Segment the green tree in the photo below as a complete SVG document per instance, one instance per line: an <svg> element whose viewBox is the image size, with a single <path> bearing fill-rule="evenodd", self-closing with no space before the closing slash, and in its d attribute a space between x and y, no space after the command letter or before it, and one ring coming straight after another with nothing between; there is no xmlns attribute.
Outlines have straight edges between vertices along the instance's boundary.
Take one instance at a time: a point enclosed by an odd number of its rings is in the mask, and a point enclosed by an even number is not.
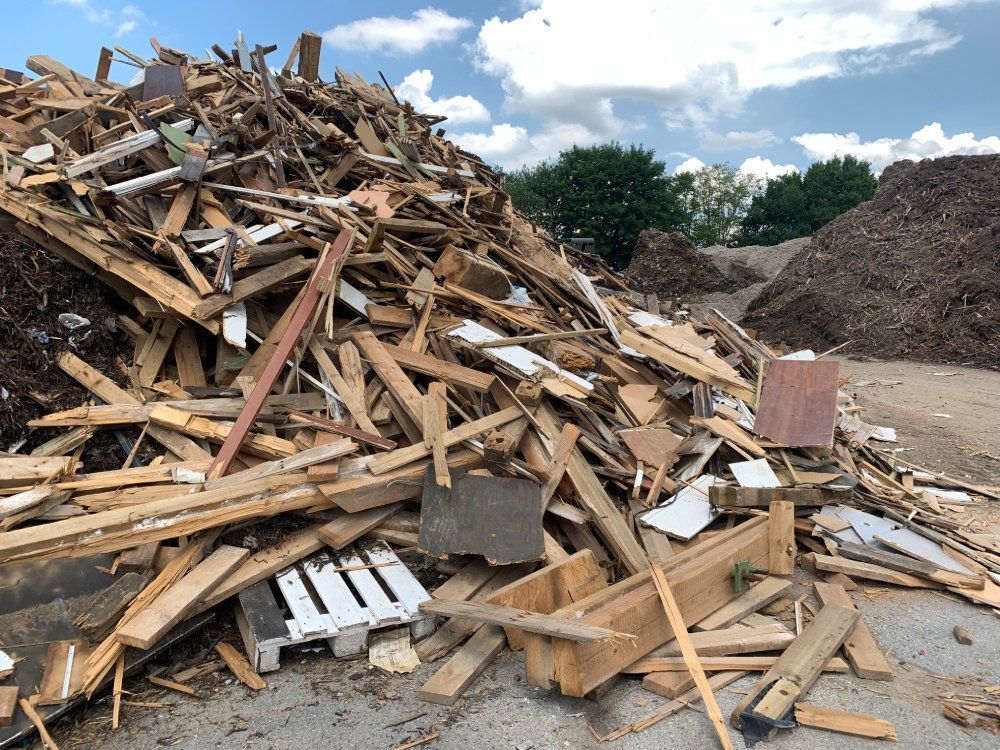
<svg viewBox="0 0 1000 750"><path fill-rule="evenodd" d="M665 173L665 164L654 159L654 150L633 145L626 148L616 142L586 147L575 146L560 153L558 159L514 172L505 178L504 187L511 196L514 206L555 237L594 237L598 251L614 266L621 267L628 263L640 230L650 228L671 231L683 228L686 218L679 194L679 182Z"/></svg>
<svg viewBox="0 0 1000 750"><path fill-rule="evenodd" d="M693 243L700 247L729 244L736 238L743 220L755 195L760 189L759 180L753 176L742 173L729 164L716 164L691 173L684 185L684 190L681 196L687 216L687 232Z"/></svg>
<svg viewBox="0 0 1000 750"><path fill-rule="evenodd" d="M877 186L877 180L871 172L869 163L849 155L812 164L803 176L797 173L770 180L764 193L755 197L742 224L740 244L756 244L773 245L795 237L807 236L844 212L873 197Z"/></svg>

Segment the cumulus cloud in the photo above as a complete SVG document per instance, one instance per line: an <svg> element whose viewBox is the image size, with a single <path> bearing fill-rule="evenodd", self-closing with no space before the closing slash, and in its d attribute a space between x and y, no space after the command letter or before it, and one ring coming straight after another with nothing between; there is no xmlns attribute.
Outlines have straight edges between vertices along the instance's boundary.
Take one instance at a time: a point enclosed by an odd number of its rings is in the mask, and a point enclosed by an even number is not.
<svg viewBox="0 0 1000 750"><path fill-rule="evenodd" d="M798 172L798 168L792 164L775 164L769 159L756 156L745 159L739 167L740 172L754 177L762 181L773 179L782 176Z"/></svg>
<svg viewBox="0 0 1000 750"><path fill-rule="evenodd" d="M114 27L114 38L120 38L134 31L141 23L149 20L139 7L130 3L117 10L113 10L101 4L96 4L90 0L49 0L56 5L69 6L76 9L89 22L109 27Z"/></svg>
<svg viewBox="0 0 1000 750"><path fill-rule="evenodd" d="M707 127L718 115L737 113L748 96L765 88L789 87L811 80L866 72L874 64L901 63L918 55L929 55L952 47L959 39L931 15L936 9L964 4L972 0L869 0L772 0L766 3L734 3L730 0L706 0L693 4L643 0L620 3L609 14L606 2L595 0L542 0L513 19L487 19L470 49L478 69L501 80L509 112L529 112L555 122L577 124L610 138L622 127L613 110L614 100L626 99L650 102L659 107L667 127Z"/></svg>
<svg viewBox="0 0 1000 750"><path fill-rule="evenodd" d="M506 169L515 169L525 166L532 166L538 163L558 156L559 152L574 145L590 145L602 140L601 136L579 125L554 123L549 124L533 135L524 127L508 123L494 124L488 132L475 132L452 134L451 138L460 147L481 157L488 163L501 165Z"/></svg>
<svg viewBox="0 0 1000 750"><path fill-rule="evenodd" d="M674 175L691 172L697 172L706 167L706 164L701 160L693 156L687 158L674 168Z"/></svg>
<svg viewBox="0 0 1000 750"><path fill-rule="evenodd" d="M451 124L457 124L477 122L487 122L491 119L488 109L479 101L472 96L464 95L434 99L430 93L434 78L430 69L412 71L395 89L397 96L412 103L416 110L428 114L445 115Z"/></svg>
<svg viewBox="0 0 1000 750"><path fill-rule="evenodd" d="M373 51L407 54L417 54L432 45L455 41L461 32L473 26L469 19L451 16L447 12L431 7L426 7L413 12L409 18L389 17L371 17L336 26L322 34L328 44L346 50Z"/></svg>
<svg viewBox="0 0 1000 750"><path fill-rule="evenodd" d="M702 147L708 150L753 149L775 144L782 142L769 128L755 131L730 131L724 134L707 131L702 134Z"/></svg>
<svg viewBox="0 0 1000 750"><path fill-rule="evenodd" d="M958 133L951 136L947 135L940 123L934 122L919 129L907 138L884 137L864 142L857 133L804 133L791 139L802 147L809 159L822 160L850 155L869 161L875 171L879 172L891 163L904 159L915 160L962 154L991 154L1000 153L1000 137L988 136L978 139L973 132Z"/></svg>

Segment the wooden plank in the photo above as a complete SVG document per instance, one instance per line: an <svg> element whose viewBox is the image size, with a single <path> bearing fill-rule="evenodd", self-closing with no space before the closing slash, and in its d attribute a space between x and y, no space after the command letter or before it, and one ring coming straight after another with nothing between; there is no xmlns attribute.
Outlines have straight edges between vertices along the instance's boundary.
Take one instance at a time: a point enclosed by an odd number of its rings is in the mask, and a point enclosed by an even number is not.
<svg viewBox="0 0 1000 750"><path fill-rule="evenodd" d="M318 81L319 64L322 46L322 36L305 30L299 38L299 56L297 74L308 82Z"/></svg>
<svg viewBox="0 0 1000 750"><path fill-rule="evenodd" d="M825 555L813 554L813 562L818 571L841 573L852 578L859 578L915 588L945 588L941 585L930 580L869 563Z"/></svg>
<svg viewBox="0 0 1000 750"><path fill-rule="evenodd" d="M635 635L637 640L634 644L616 646L611 643L579 644L557 638L553 638L553 663L563 694L581 697L635 661L636 655L645 654L674 637L650 574L646 571L596 593L553 614L577 618L581 622ZM686 623L702 620L733 597L732 571L736 561L748 561L754 568L766 560L768 524L766 517L747 522L671 559L663 566ZM531 653L526 647L526 668L530 666Z"/></svg>
<svg viewBox="0 0 1000 750"><path fill-rule="evenodd" d="M839 363L829 360L815 361L778 359L769 363L761 392L760 401L753 429L756 434L782 445L793 447L807 446L816 447L832 446L838 387Z"/></svg>
<svg viewBox="0 0 1000 750"><path fill-rule="evenodd" d="M577 426L566 422L552 450L551 460L548 469L548 477L542 488L540 502L543 511L547 508L555 494L557 488L562 480L573 454L576 444L581 432Z"/></svg>
<svg viewBox="0 0 1000 750"><path fill-rule="evenodd" d="M199 604L200 598L212 590L241 564L250 553L246 549L222 545L172 586L166 590L117 630L116 636L119 643L148 650L172 627Z"/></svg>
<svg viewBox="0 0 1000 750"><path fill-rule="evenodd" d="M252 689L257 691L265 689L267 685L263 678L255 672L245 657L231 644L224 642L220 642L215 645L216 651L230 670L239 680Z"/></svg>
<svg viewBox="0 0 1000 750"><path fill-rule="evenodd" d="M859 617L857 622L845 640L844 649L847 658L858 677L865 679L888 681L893 679L892 667L875 640L864 620ZM832 604L852 609L856 609L847 592L840 586L834 584L815 581L814 590L818 601L823 607Z"/></svg>
<svg viewBox="0 0 1000 750"><path fill-rule="evenodd" d="M369 331L360 331L352 334L352 340L359 348L376 373L416 425L422 426L423 422L422 395L378 339Z"/></svg>
<svg viewBox="0 0 1000 750"><path fill-rule="evenodd" d="M589 513L594 525L627 571L634 573L649 569L649 561L642 547L630 529L624 517L610 497L578 445L573 451L567 467L567 473L575 489L577 503ZM557 441L562 428L550 405L544 403L535 414L538 424L549 440Z"/></svg>
<svg viewBox="0 0 1000 750"><path fill-rule="evenodd" d="M208 595L202 598L202 602L191 614L197 614L235 595L245 588L269 578L282 569L291 565L308 555L322 548L324 543L317 532L321 526L317 524L287 536L283 541L273 546L252 554Z"/></svg>
<svg viewBox="0 0 1000 750"><path fill-rule="evenodd" d="M594 643L605 640L622 638L622 634L609 629L584 624L560 617L532 612L516 608L472 601L450 602L433 599L420 604L421 611L441 615L475 620L504 627L508 627L583 643Z"/></svg>
<svg viewBox="0 0 1000 750"><path fill-rule="evenodd" d="M825 504L843 502L850 498L850 491L824 488L758 488L716 484L709 489L709 499L714 506L728 508L769 507L772 501L784 501L792 503L796 507L820 506Z"/></svg>
<svg viewBox="0 0 1000 750"><path fill-rule="evenodd" d="M400 367L427 375L435 379L481 392L488 391L496 378L493 374L479 371L404 348L383 343L382 346L388 354Z"/></svg>
<svg viewBox="0 0 1000 750"><path fill-rule="evenodd" d="M752 671L765 671L774 667L780 657L771 655L759 656L698 656L703 669L709 671L727 671L731 670ZM647 657L637 661L623 670L623 674L644 674L656 672L679 673L689 672L689 666L683 657ZM850 665L842 659L832 656L823 667L823 671L838 673L846 673L850 671Z"/></svg>
<svg viewBox="0 0 1000 750"><path fill-rule="evenodd" d="M320 527L318 531L319 537L331 548L338 550L349 544L380 525L403 506L399 502L388 505L374 508L356 513L346 513L340 517Z"/></svg>
<svg viewBox="0 0 1000 750"><path fill-rule="evenodd" d="M248 299L310 271L313 262L299 256L266 267L262 270L241 279L233 283L231 294L216 294L204 300L191 311L191 318L201 321L213 318L222 313L225 308Z"/></svg>
<svg viewBox="0 0 1000 750"><path fill-rule="evenodd" d="M794 719L799 725L822 729L850 735L876 739L883 739L895 742L899 739L891 722L868 715L799 702L795 702Z"/></svg>
<svg viewBox="0 0 1000 750"><path fill-rule="evenodd" d="M444 446L449 448L492 429L500 427L521 417L521 411L516 407L509 407L498 412L459 426L442 434L441 438ZM376 457L368 463L368 468L374 475L384 474L429 456L432 451L421 442L414 445L398 449Z"/></svg>
<svg viewBox="0 0 1000 750"><path fill-rule="evenodd" d="M348 250L354 234L343 230L322 257L300 294L299 301L288 320L287 328L281 336L256 382L244 408L208 472L210 479L224 476L238 452L266 399L282 371L303 330L312 317L321 295L320 279L328 280L338 259Z"/></svg>
<svg viewBox="0 0 1000 750"><path fill-rule="evenodd" d="M554 564L550 564L499 589L485 598L486 603L517 608L547 615L608 586L605 575L590 550L584 550L569 556L564 560ZM509 644L513 651L523 649L524 639L519 629L509 628L506 633Z"/></svg>
<svg viewBox="0 0 1000 750"><path fill-rule="evenodd" d="M707 712L723 747L732 750L732 745L725 723L694 646L689 635L682 615L663 571L660 566L653 566L651 570L652 576L671 627L681 650L685 666L692 676L700 696L705 703Z"/></svg>
<svg viewBox="0 0 1000 750"><path fill-rule="evenodd" d="M790 581L776 577L768 577L694 625L694 629L706 631L718 630L729 626L783 596L791 586Z"/></svg>
<svg viewBox="0 0 1000 750"><path fill-rule="evenodd" d="M475 679L500 652L506 641L503 629L493 625L486 625L478 630L458 652L422 686L418 694L418 699L443 705L453 705Z"/></svg>
<svg viewBox="0 0 1000 750"><path fill-rule="evenodd" d="M769 559L768 570L773 575L790 575L794 572L796 553L796 546L794 532L794 504L786 500L772 500L769 505L770 528L769 547Z"/></svg>
<svg viewBox="0 0 1000 750"><path fill-rule="evenodd" d="M858 611L834 605L823 606L818 614L740 702L731 714L731 723L737 728L741 728L745 712L751 711L756 715L772 720L782 718L791 712L792 705L810 689L827 663L842 645L858 619ZM761 733L766 737L774 736L775 729ZM754 709L748 708L756 702Z"/></svg>
<svg viewBox="0 0 1000 750"><path fill-rule="evenodd" d="M689 634L699 656L725 656L772 650L783 650L794 638L794 634L778 622L773 625L750 627L741 624L713 631L696 631ZM674 640L650 652L649 657L665 657L680 656L680 648Z"/></svg>
<svg viewBox="0 0 1000 750"><path fill-rule="evenodd" d="M707 429L717 436L742 449L748 453L759 458L766 456L766 451L752 439L750 435L735 423L731 421L718 416L708 418L691 417L691 423Z"/></svg>
<svg viewBox="0 0 1000 750"><path fill-rule="evenodd" d="M712 369L699 361L659 343L631 331L623 331L621 338L621 343L632 348L673 369L688 375L701 382L707 382L736 397L753 404L755 397L755 390L750 383Z"/></svg>
<svg viewBox="0 0 1000 750"><path fill-rule="evenodd" d="M191 325L184 325L178 331L174 339L173 348L174 361L177 367L179 381L182 388L207 386L207 384L194 329Z"/></svg>

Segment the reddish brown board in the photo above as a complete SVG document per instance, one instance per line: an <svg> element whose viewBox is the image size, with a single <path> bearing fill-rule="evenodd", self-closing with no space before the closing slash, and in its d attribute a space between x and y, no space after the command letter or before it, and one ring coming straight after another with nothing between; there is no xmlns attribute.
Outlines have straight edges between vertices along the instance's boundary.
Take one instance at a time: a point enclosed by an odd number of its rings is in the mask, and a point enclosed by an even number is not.
<svg viewBox="0 0 1000 750"><path fill-rule="evenodd" d="M838 385L839 363L829 361L775 360L770 363L762 389L760 404L754 426L754 433L782 445L793 447L806 446L832 446Z"/></svg>

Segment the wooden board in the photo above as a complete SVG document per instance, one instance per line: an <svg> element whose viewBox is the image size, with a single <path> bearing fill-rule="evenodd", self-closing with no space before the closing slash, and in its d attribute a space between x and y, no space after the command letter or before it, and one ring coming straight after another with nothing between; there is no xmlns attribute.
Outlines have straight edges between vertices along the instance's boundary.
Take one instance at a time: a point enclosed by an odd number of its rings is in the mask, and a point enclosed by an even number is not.
<svg viewBox="0 0 1000 750"><path fill-rule="evenodd" d="M785 717L790 711L794 702L804 695L814 683L828 662L841 646L858 619L858 611L834 605L823 606L818 614L740 702L731 714L731 724L741 729L743 714L756 701L753 710L754 714L773 720ZM773 730L765 735L773 736Z"/></svg>
<svg viewBox="0 0 1000 750"><path fill-rule="evenodd" d="M325 543L334 549L338 550L354 541L378 526L402 507L398 502L393 504L370 509L355 513L347 513L319 528L318 535Z"/></svg>
<svg viewBox="0 0 1000 750"><path fill-rule="evenodd" d="M453 705L473 681L499 653L506 641L503 629L493 625L486 625L479 629L459 651L421 687L417 697L422 700L443 705Z"/></svg>
<svg viewBox="0 0 1000 750"><path fill-rule="evenodd" d="M715 484L709 490L710 503L718 507L732 508L755 507L767 508L774 501L785 501L793 503L797 507L820 506L826 504L846 501L850 496L850 491L821 488L757 488Z"/></svg>
<svg viewBox="0 0 1000 750"><path fill-rule="evenodd" d="M768 570L773 575L789 575L794 571L796 555L796 546L794 532L794 504L786 500L772 500L769 506L770 528L770 546Z"/></svg>
<svg viewBox="0 0 1000 750"><path fill-rule="evenodd" d="M863 619L859 618L844 644L844 651L854 671L860 678L885 681L892 680L893 674L891 666ZM832 604L854 609L854 605L844 588L834 584L816 581L814 587L816 597L822 607Z"/></svg>
<svg viewBox="0 0 1000 750"><path fill-rule="evenodd" d="M557 677L563 694L581 697L605 682L640 657L674 637L649 572L643 572L602 590L552 614L578 617L581 622L635 635L636 643L620 644L613 643L580 644L557 638L552 639L553 678ZM732 571L736 561L750 561L752 567L759 567L767 558L767 518L759 518L747 522L673 558L663 566L685 622L699 622L733 597ZM526 667L531 675L533 653L526 645Z"/></svg>
<svg viewBox="0 0 1000 750"><path fill-rule="evenodd" d="M777 359L768 365L754 427L754 433L780 444L792 447L808 446L827 447L832 446L838 387L839 363L826 360L821 361L787 360Z"/></svg>
<svg viewBox="0 0 1000 750"><path fill-rule="evenodd" d="M898 737L891 722L868 715L851 712L806 703L796 702L794 709L794 717L797 724L855 736L898 742Z"/></svg>
<svg viewBox="0 0 1000 750"><path fill-rule="evenodd" d="M222 545L208 557L172 586L168 588L117 631L117 640L121 643L138 648L149 649L172 627L199 604L200 598L212 590L241 564L250 553L247 549Z"/></svg>
<svg viewBox="0 0 1000 750"><path fill-rule="evenodd" d="M452 488L438 486L432 468L425 477L418 547L427 554L440 557L449 554L481 554L492 564L499 565L542 559L545 553L539 485L526 480L469 474L458 470L450 471Z"/></svg>
<svg viewBox="0 0 1000 750"><path fill-rule="evenodd" d="M730 670L753 671L764 671L773 668L780 657L776 656L699 656L702 668L707 671L726 671ZM623 674L644 674L656 672L677 672L684 673L689 671L689 666L682 657L647 657L637 661L623 670ZM843 659L832 657L824 667L824 671L839 673L848 673L851 667Z"/></svg>
<svg viewBox="0 0 1000 750"><path fill-rule="evenodd" d="M19 691L17 685L0 686L0 727L6 727L11 725L13 720L13 716L17 708Z"/></svg>
<svg viewBox="0 0 1000 750"><path fill-rule="evenodd" d="M711 631L725 628L740 620L784 595L791 586L791 581L772 576L765 579L715 611L707 617L697 622L692 628L698 630Z"/></svg>

